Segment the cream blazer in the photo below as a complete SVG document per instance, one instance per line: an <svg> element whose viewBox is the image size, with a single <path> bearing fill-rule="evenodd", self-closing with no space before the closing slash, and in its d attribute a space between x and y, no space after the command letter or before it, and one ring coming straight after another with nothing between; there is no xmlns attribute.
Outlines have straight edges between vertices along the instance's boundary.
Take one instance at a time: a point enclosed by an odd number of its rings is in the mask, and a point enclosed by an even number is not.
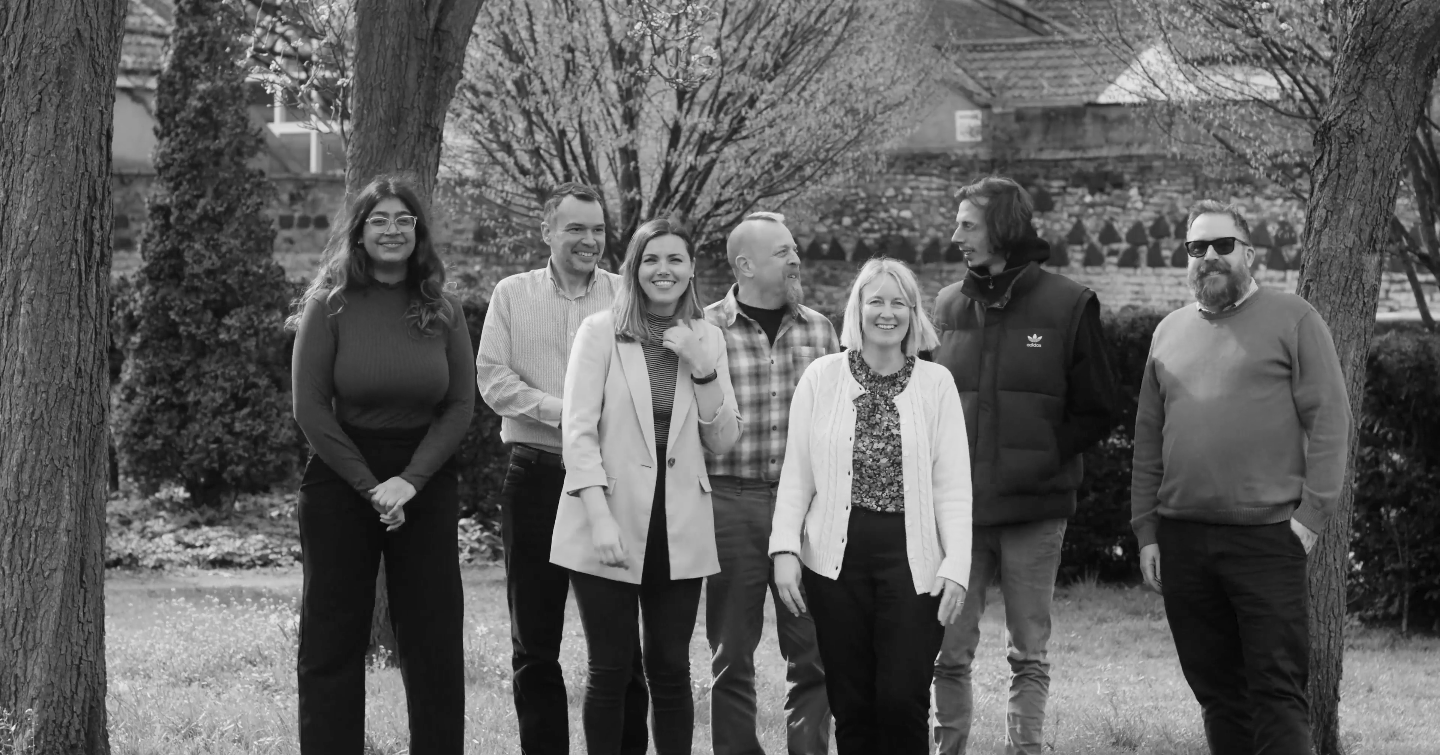
<svg viewBox="0 0 1440 755"><path fill-rule="evenodd" d="M719 572L709 480L703 453L724 454L740 437L742 426L728 370L723 332L700 318L689 324L710 348L720 351L716 377L724 398L714 417L700 418L690 373L682 366L678 373L666 457L657 460L650 383L641 344L616 340L612 313L606 310L586 318L577 331L567 367L563 401L562 426L565 481L552 538L550 562L578 572L634 584L640 584L657 475L655 465L665 463L665 506L671 578L678 579L705 577ZM602 565L592 543L590 521L578 490L601 485L620 530L630 565L623 569Z"/></svg>
<svg viewBox="0 0 1440 755"><path fill-rule="evenodd" d="M838 577L843 559L851 504L853 439L856 416L853 400L866 392L851 374L845 352L818 358L804 372L791 402L789 431L768 552L795 552L808 569L832 580ZM937 574L967 587L971 557L972 489L966 427L959 396L951 372L939 364L916 360L908 386L895 397L901 431L906 551L917 594L930 592Z"/></svg>

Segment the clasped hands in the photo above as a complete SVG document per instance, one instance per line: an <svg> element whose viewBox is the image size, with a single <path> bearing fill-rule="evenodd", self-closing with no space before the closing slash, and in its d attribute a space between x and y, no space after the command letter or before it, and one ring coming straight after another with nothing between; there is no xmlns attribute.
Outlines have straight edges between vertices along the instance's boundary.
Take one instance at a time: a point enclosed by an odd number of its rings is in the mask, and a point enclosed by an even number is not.
<svg viewBox="0 0 1440 755"><path fill-rule="evenodd" d="M415 496L417 491L409 482L397 476L385 481L367 491L372 507L380 514L381 522L387 525L387 532L397 529L405 523L404 505Z"/></svg>
<svg viewBox="0 0 1440 755"><path fill-rule="evenodd" d="M801 564L798 556L792 553L779 553L773 558L774 580L781 600L794 615L798 616L807 611L801 589ZM942 598L936 618L942 626L949 626L958 618L962 610L966 593L966 588L947 578L937 575L929 595Z"/></svg>

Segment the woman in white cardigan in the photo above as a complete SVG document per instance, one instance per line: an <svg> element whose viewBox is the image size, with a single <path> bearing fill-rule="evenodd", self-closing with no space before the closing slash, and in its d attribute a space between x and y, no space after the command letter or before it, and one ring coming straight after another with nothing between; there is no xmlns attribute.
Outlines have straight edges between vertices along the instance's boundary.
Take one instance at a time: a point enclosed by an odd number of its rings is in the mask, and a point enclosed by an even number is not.
<svg viewBox="0 0 1440 755"><path fill-rule="evenodd" d="M696 620L703 578L719 571L709 484L703 453L726 453L741 434L740 420L728 373L723 333L704 320L694 285L694 265L689 238L665 220L651 220L638 228L626 252L613 310L592 315L577 330L567 369L562 414L565 483L552 538L551 562L568 569L589 651L589 677L581 716L590 755L619 754L626 687L631 678L639 615L643 615L642 655L653 708L653 742L659 755L690 754L694 715L690 679L689 645Z"/></svg>
<svg viewBox="0 0 1440 755"><path fill-rule="evenodd" d="M960 615L970 568L971 484L964 417L951 373L943 367L916 359L917 352L935 347L938 337L923 309L915 276L904 264L891 259L872 259L863 267L851 290L840 340L849 351L820 358L805 371L792 399L789 434L769 546L780 598L792 612L813 614L840 755L928 753L929 686L945 627Z"/></svg>

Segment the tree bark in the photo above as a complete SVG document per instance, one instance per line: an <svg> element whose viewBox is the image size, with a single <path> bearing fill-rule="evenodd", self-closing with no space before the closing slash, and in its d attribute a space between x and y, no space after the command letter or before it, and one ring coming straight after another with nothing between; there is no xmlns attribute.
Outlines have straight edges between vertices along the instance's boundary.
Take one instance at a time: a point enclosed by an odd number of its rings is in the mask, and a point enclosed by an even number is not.
<svg viewBox="0 0 1440 755"><path fill-rule="evenodd" d="M0 718L19 725L13 740L0 743L0 749L44 755L108 754L105 702L103 544L107 469L108 293L112 213L109 182L116 79L126 0L6 0L0 12L0 204L8 221L0 223L0 523Z"/></svg>
<svg viewBox="0 0 1440 755"><path fill-rule="evenodd" d="M400 172L412 176L427 203L431 198L438 172L445 119L456 87L463 72L464 55L482 0L358 0L356 8L356 62L351 107L353 126L346 150L346 196L354 196L378 174ZM389 661L394 662L395 640L390 618L383 557L377 581L370 650L372 658L383 648Z"/></svg>
<svg viewBox="0 0 1440 755"><path fill-rule="evenodd" d="M464 53L482 0L358 0L356 10L356 63L352 98L353 132L347 147L346 188L351 196L376 175L389 172L412 173L428 201L436 182L446 115L457 84L463 72Z"/></svg>
<svg viewBox="0 0 1440 755"><path fill-rule="evenodd" d="M1381 273L1381 259L1409 140L1418 123L1440 63L1440 4L1421 0L1345 0L1339 5L1340 22L1333 90L1315 137L1312 194L1308 204L1303 257L1297 292L1313 304L1330 327L1346 379L1348 398L1356 420L1352 425L1348 459L1353 471L1357 423L1361 411L1366 361L1373 333ZM1309 693L1315 750L1320 755L1340 755L1339 693L1342 670L1347 565L1354 494L1353 479L1345 485L1338 509L1311 556L1309 585L1311 646Z"/></svg>

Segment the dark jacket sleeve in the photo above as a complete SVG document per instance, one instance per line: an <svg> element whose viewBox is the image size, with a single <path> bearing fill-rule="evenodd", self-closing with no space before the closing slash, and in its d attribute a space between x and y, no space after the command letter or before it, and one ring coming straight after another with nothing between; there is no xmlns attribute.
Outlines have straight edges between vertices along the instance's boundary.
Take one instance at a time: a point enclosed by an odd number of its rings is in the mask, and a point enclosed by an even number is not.
<svg viewBox="0 0 1440 755"><path fill-rule="evenodd" d="M477 389L474 354L461 302L455 297L447 294L446 299L450 302L452 313L451 324L446 335L447 362L449 371L449 385L446 397L437 408L437 415L400 477L411 483L417 491L423 489L432 477L456 452L471 423Z"/></svg>
<svg viewBox="0 0 1440 755"><path fill-rule="evenodd" d="M1116 420L1115 382L1101 325L1098 298L1088 293L1083 300L1083 308L1073 341L1068 379L1065 418L1056 430L1057 444L1061 460L1084 452L1109 436Z"/></svg>

